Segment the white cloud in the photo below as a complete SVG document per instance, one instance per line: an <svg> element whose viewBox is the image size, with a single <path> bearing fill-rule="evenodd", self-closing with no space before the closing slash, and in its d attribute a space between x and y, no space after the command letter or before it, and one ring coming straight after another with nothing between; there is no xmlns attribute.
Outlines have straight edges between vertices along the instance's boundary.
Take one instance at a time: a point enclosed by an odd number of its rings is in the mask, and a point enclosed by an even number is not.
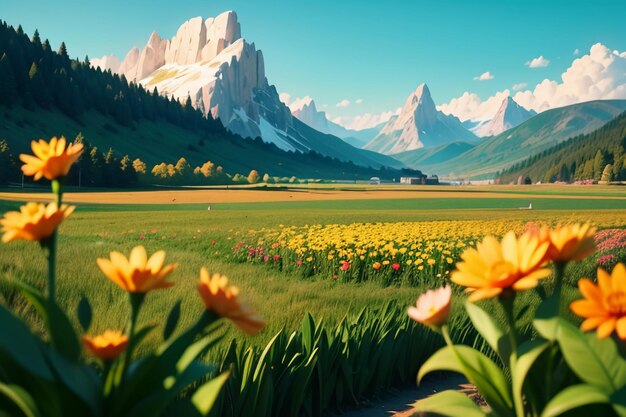
<svg viewBox="0 0 626 417"><path fill-rule="evenodd" d="M525 83L517 83L512 86L513 91L514 90L519 90L526 87L528 85Z"/></svg>
<svg viewBox="0 0 626 417"><path fill-rule="evenodd" d="M460 97L452 99L450 102L438 106L438 109L447 114L451 114L457 117L462 121L470 120L475 121L480 121L490 119L496 113L504 99L510 95L510 91L507 89L498 93L484 101L475 93L464 92Z"/></svg>
<svg viewBox="0 0 626 417"><path fill-rule="evenodd" d="M361 115L350 117L336 117L334 118L327 114L327 118L332 121L343 126L343 127L354 130L361 130L374 127L386 122L393 116L399 114L402 108L399 108L394 111L388 111L376 114L373 114L368 112Z"/></svg>
<svg viewBox="0 0 626 417"><path fill-rule="evenodd" d="M540 57L535 58L525 64L531 68L547 67L550 63L550 60L547 59L542 56L538 56Z"/></svg>
<svg viewBox="0 0 626 417"><path fill-rule="evenodd" d="M579 55L579 49L577 48L573 51L573 55Z"/></svg>
<svg viewBox="0 0 626 417"><path fill-rule="evenodd" d="M474 80L481 81L492 80L494 77L495 76L488 71L487 71L478 76L474 77Z"/></svg>
<svg viewBox="0 0 626 417"><path fill-rule="evenodd" d="M284 93L280 93L279 96L280 101L289 106L289 105L291 102L291 96L289 93L283 92Z"/></svg>
<svg viewBox="0 0 626 417"><path fill-rule="evenodd" d="M350 101L346 99L344 99L342 100L336 104L336 107L348 107L350 105Z"/></svg>
<svg viewBox="0 0 626 417"><path fill-rule="evenodd" d="M357 104L361 104L363 103L363 99L362 99L358 98L360 99L355 100L356 105Z"/></svg>
<svg viewBox="0 0 626 417"><path fill-rule="evenodd" d="M626 99L626 52L612 51L601 43L597 43L591 47L589 53L575 59L562 75L559 81L545 79L533 88L518 92L512 97L516 102L527 109L532 109L539 112L554 108L591 100ZM483 102L477 94L466 92L461 96L439 106L442 111L449 114L453 114L463 120L479 120L492 117L498 109L491 104L500 102L510 92L506 90L495 94Z"/></svg>

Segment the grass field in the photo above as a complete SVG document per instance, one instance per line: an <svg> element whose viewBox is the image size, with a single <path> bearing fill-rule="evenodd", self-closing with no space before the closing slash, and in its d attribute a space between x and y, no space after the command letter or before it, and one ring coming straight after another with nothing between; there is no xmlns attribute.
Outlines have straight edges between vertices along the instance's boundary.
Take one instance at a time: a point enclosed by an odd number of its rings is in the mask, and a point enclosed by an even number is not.
<svg viewBox="0 0 626 417"><path fill-rule="evenodd" d="M395 286L384 288L372 283L340 284L326 277L314 277L308 280L251 264L232 263L228 260L236 235L254 229L312 224L449 220L584 221L600 217L616 225L626 225L626 198L615 188L551 187L510 187L432 188L415 187L408 192L397 189L358 191L315 190L314 194L297 191L191 190L187 191L146 191L111 193L84 192L67 194L67 200L87 203L78 205L77 212L63 225L60 246L60 292L68 295L67 306L73 309L82 293L93 297L96 314L94 330L121 326L127 318L126 301L122 293L103 277L96 266L95 258L106 256L111 249L127 252L136 244L143 244L151 251L165 249L171 262L180 263L173 277L176 285L173 289L152 294L149 308L144 312L146 319L161 322L164 309L176 299L182 298L187 321L200 311L199 299L194 292L200 266L229 275L270 325L261 342L283 326L293 328L307 312L334 322L348 312L393 300L402 304L411 303L420 289ZM0 270L42 285L45 269L45 256L37 246L27 243L3 244L0 253ZM0 212L17 208L18 201L37 197L44 200L48 195L8 191L0 194ZM306 195L307 200L281 202L283 192L295 196ZM200 196L214 202L209 213L205 204L195 203ZM174 193L178 202L163 203ZM519 210L531 202L534 210ZM266 197L256 202L247 201L258 196ZM117 204L105 204L109 199Z"/></svg>
<svg viewBox="0 0 626 417"><path fill-rule="evenodd" d="M261 347L280 329L295 330L308 313L330 325L338 322L347 314L355 314L365 307L381 307L391 301L403 311L431 282L420 285L386 285L377 281L357 282L332 279L332 270L306 277L287 267L282 271L255 263L234 261L233 248L237 241L246 239L250 231L295 226L365 223L426 222L427 227L437 221L466 221L472 224L522 224L526 222L567 223L591 221L602 227L624 227L626 223L626 199L620 187L406 187L390 186L378 188L361 185L342 186L335 190L329 185L284 190L226 190L220 189L143 191L69 192L65 199L78 205L76 212L60 227L58 291L67 310L75 310L82 295L88 296L94 308L94 318L90 332L94 333L109 328L124 328L129 312L125 294L101 274L95 260L115 250L127 253L136 245L145 245L149 253L162 249L167 250L167 261L180 264L172 276L175 287L151 293L141 318L142 322L163 326L167 312L178 299L182 300L181 328L188 326L203 309L196 288L200 267L228 275L268 324L268 328L255 338L248 338L230 326L226 340L234 338L246 344ZM23 242L0 245L0 275L24 280L44 288L46 264L44 253L36 244ZM50 196L43 193L0 190L0 214L18 208L23 200L47 200ZM4 287L5 303L9 303L38 327L34 312ZM571 270L571 275L593 274L595 259ZM157 331L145 340L141 348L146 349L160 342L161 332ZM226 344L212 353L219 361ZM531 203L533 210L522 209ZM211 210L207 211L207 201L211 202Z"/></svg>

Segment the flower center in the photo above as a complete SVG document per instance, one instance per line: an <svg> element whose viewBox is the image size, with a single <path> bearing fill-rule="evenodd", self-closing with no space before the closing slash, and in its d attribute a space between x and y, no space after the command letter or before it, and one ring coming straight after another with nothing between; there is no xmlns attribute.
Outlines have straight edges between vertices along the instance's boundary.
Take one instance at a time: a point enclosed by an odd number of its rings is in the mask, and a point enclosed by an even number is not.
<svg viewBox="0 0 626 417"><path fill-rule="evenodd" d="M626 293L621 291L617 291L610 294L607 298L608 310L614 315L623 316L621 315L626 315Z"/></svg>

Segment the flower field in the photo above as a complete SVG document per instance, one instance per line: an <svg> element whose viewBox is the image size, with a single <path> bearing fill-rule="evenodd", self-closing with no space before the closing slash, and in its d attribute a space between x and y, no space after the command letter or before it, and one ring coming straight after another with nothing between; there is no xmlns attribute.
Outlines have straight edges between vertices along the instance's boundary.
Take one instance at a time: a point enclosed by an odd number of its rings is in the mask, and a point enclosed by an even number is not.
<svg viewBox="0 0 626 417"><path fill-rule="evenodd" d="M389 222L291 226L283 226L250 231L228 238L237 241L232 250L232 256L236 261L264 264L271 268L297 273L304 277L318 275L332 280L357 282L375 281L385 285L438 285L445 282L465 249L474 246L476 241L487 235L502 236L510 230L518 233L539 228L540 224L517 220L466 220L461 221ZM546 218L541 224L555 225L560 223L591 222L599 228L610 228L624 224L624 219L612 215L598 214L591 219L589 215L571 216L567 218ZM600 251L616 251L626 246L626 232L621 229L607 229L598 234ZM616 256L610 255L602 261L608 262Z"/></svg>

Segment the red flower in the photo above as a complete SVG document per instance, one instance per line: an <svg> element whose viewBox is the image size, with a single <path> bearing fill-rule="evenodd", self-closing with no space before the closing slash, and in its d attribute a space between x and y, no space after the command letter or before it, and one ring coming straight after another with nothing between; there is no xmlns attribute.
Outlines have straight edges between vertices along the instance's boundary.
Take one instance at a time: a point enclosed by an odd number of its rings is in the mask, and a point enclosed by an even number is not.
<svg viewBox="0 0 626 417"><path fill-rule="evenodd" d="M392 268L396 271L398 271L400 268L400 264L398 263L394 263L393 265L392 263Z"/></svg>
<svg viewBox="0 0 626 417"><path fill-rule="evenodd" d="M340 269L343 271L347 271L350 267L350 263L346 261L341 265Z"/></svg>
<svg viewBox="0 0 626 417"><path fill-rule="evenodd" d="M212 240L211 245L215 245L216 243L216 241L214 240Z"/></svg>
<svg viewBox="0 0 626 417"><path fill-rule="evenodd" d="M301 266L303 263L301 259L298 259L296 263L297 266Z"/></svg>
<svg viewBox="0 0 626 417"><path fill-rule="evenodd" d="M280 256L278 255L274 255L273 259L276 263L280 258Z"/></svg>

